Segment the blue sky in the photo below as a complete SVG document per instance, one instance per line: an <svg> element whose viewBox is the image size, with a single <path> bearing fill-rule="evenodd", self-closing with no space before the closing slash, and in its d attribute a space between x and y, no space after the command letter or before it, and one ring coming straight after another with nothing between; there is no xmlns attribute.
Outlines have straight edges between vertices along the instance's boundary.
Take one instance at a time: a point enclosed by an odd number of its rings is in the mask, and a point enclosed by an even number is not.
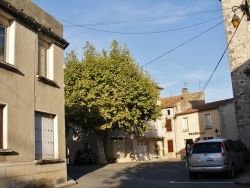
<svg viewBox="0 0 250 188"><path fill-rule="evenodd" d="M232 90L230 71L227 52L220 63L219 61L227 45L221 8L221 2L217 0L203 1L205 0L176 0L172 1L160 0L96 0L34 0L32 1L50 14L64 25L64 37L70 44L65 53L74 50L80 58L82 54L82 49L88 40L92 44L100 51L103 49L109 50L112 40L117 40L120 45L127 45L131 54L138 64L144 68L160 86L164 88L161 92L161 97L168 97L182 94L181 91L184 86L188 88L190 92L197 92L203 89L218 63L219 63L219 65L210 81L204 90L205 94L206 102L210 102L229 98L233 97ZM73 24L84 26L85 27L78 27Z"/></svg>

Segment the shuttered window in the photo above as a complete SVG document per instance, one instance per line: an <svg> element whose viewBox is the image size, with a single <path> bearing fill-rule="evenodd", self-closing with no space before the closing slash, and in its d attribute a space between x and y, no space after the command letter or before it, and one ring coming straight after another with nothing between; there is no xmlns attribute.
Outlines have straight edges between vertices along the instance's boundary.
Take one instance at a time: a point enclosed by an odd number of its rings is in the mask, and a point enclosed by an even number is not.
<svg viewBox="0 0 250 188"><path fill-rule="evenodd" d="M166 128L168 132L173 130L172 129L171 119L166 119Z"/></svg>
<svg viewBox="0 0 250 188"><path fill-rule="evenodd" d="M54 157L54 115L37 112L36 111L35 118L35 159L53 159Z"/></svg>
<svg viewBox="0 0 250 188"><path fill-rule="evenodd" d="M173 147L173 140L169 140L167 141L168 145L168 152L174 152Z"/></svg>

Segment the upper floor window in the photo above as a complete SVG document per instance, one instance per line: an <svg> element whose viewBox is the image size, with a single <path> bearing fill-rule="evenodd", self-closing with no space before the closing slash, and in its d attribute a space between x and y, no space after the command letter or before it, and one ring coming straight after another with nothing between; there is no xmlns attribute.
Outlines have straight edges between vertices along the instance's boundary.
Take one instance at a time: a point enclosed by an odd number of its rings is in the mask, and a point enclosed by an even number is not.
<svg viewBox="0 0 250 188"><path fill-rule="evenodd" d="M205 114L204 119L205 117L205 129L207 129L212 128L211 119L211 118L210 114Z"/></svg>
<svg viewBox="0 0 250 188"><path fill-rule="evenodd" d="M183 131L188 131L189 130L188 123L188 118L186 117L182 119L182 127Z"/></svg>
<svg viewBox="0 0 250 188"><path fill-rule="evenodd" d="M48 79L53 80L54 75L53 74L54 70L53 51L53 45L47 41L40 38L39 37L38 44L38 75Z"/></svg>
<svg viewBox="0 0 250 188"><path fill-rule="evenodd" d="M0 62L2 62L14 65L14 57L15 36L15 22L8 19L0 14Z"/></svg>
<svg viewBox="0 0 250 188"><path fill-rule="evenodd" d="M167 117L166 122L166 128L168 132L173 130L172 129L171 119L168 119Z"/></svg>
<svg viewBox="0 0 250 188"><path fill-rule="evenodd" d="M167 109L167 115L170 115L171 114L169 109L168 111Z"/></svg>
<svg viewBox="0 0 250 188"><path fill-rule="evenodd" d="M0 26L0 61L4 62L5 60L5 48L6 38L5 40L6 32L6 27L1 25Z"/></svg>

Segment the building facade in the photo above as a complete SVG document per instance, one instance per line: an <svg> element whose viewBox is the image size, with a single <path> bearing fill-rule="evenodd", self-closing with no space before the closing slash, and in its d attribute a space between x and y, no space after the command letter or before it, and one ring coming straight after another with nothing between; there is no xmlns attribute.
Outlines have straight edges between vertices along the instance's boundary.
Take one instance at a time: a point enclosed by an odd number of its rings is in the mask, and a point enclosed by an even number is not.
<svg viewBox="0 0 250 188"><path fill-rule="evenodd" d="M2 0L0 3L0 106L0 187L21 187L27 184L42 180L51 184L59 185L67 182L66 156L65 145L64 99L64 74L63 70L64 56L64 49L68 46L68 42L63 39L63 28L61 24L29 0Z"/></svg>
<svg viewBox="0 0 250 188"><path fill-rule="evenodd" d="M175 150L177 155L176 157L180 159L184 158L186 151L188 147L192 146L192 144L200 140L219 138L226 138L234 140L238 139L236 119L235 120L234 99L227 99L225 100L217 101L196 106L185 111L180 113L176 114L175 122L176 126L176 136L175 140L176 140Z"/></svg>
<svg viewBox="0 0 250 188"><path fill-rule="evenodd" d="M235 109L237 126L238 134L239 138L250 148L250 53L249 49L250 39L250 22L247 14L243 17L241 22L237 29L233 27L231 23L234 13L232 10L233 7L243 5L249 6L250 4L249 0L221 0L225 26L227 43L231 42L228 48L229 59L231 75L233 90L233 94L235 101ZM240 19L243 16L243 12L239 9L235 12Z"/></svg>
<svg viewBox="0 0 250 188"><path fill-rule="evenodd" d="M191 108L200 104L204 104L205 102L205 97L203 92L197 92L189 93L188 89L183 87L181 95L164 98L161 99L162 113L166 115L165 116L166 135L164 141L164 156L167 158L176 158L180 155L179 150L178 152L176 148L177 142L177 137L178 139L177 133L176 114L179 113L186 111L186 110Z"/></svg>

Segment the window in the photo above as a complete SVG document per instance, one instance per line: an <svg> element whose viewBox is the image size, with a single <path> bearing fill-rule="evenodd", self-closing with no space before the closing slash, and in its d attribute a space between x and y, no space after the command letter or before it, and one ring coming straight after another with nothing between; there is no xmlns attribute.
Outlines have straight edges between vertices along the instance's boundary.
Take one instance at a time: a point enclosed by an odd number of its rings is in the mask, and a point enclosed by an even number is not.
<svg viewBox="0 0 250 188"><path fill-rule="evenodd" d="M0 62L14 65L14 55L15 37L15 22L8 19L2 15L0 15Z"/></svg>
<svg viewBox="0 0 250 188"><path fill-rule="evenodd" d="M167 115L170 115L170 110L167 110Z"/></svg>
<svg viewBox="0 0 250 188"><path fill-rule="evenodd" d="M7 145L7 106L3 104L0 104L0 146L1 152L8 152Z"/></svg>
<svg viewBox="0 0 250 188"><path fill-rule="evenodd" d="M6 27L1 25L0 26L0 61L4 62L5 60L5 48L6 38L5 40L6 32Z"/></svg>
<svg viewBox="0 0 250 188"><path fill-rule="evenodd" d="M167 141L168 143L168 152L174 152L173 147L173 140L169 140Z"/></svg>
<svg viewBox="0 0 250 188"><path fill-rule="evenodd" d="M3 148L3 110L4 106L2 105L0 105L0 148Z"/></svg>
<svg viewBox="0 0 250 188"><path fill-rule="evenodd" d="M166 128L168 132L173 130L172 129L171 119L168 119L167 117L166 122Z"/></svg>
<svg viewBox="0 0 250 188"><path fill-rule="evenodd" d="M183 118L182 121L182 125L183 131L188 131L188 118L186 117L187 118Z"/></svg>
<svg viewBox="0 0 250 188"><path fill-rule="evenodd" d="M55 157L55 117L54 115L38 112L36 112L35 115L35 159L54 159Z"/></svg>
<svg viewBox="0 0 250 188"><path fill-rule="evenodd" d="M205 129L209 129L212 128L211 121L211 119L210 114L205 114Z"/></svg>
<svg viewBox="0 0 250 188"><path fill-rule="evenodd" d="M37 73L38 75L48 79L53 80L53 68L54 70L53 63L53 45L46 41L40 38L38 40L38 69Z"/></svg>

